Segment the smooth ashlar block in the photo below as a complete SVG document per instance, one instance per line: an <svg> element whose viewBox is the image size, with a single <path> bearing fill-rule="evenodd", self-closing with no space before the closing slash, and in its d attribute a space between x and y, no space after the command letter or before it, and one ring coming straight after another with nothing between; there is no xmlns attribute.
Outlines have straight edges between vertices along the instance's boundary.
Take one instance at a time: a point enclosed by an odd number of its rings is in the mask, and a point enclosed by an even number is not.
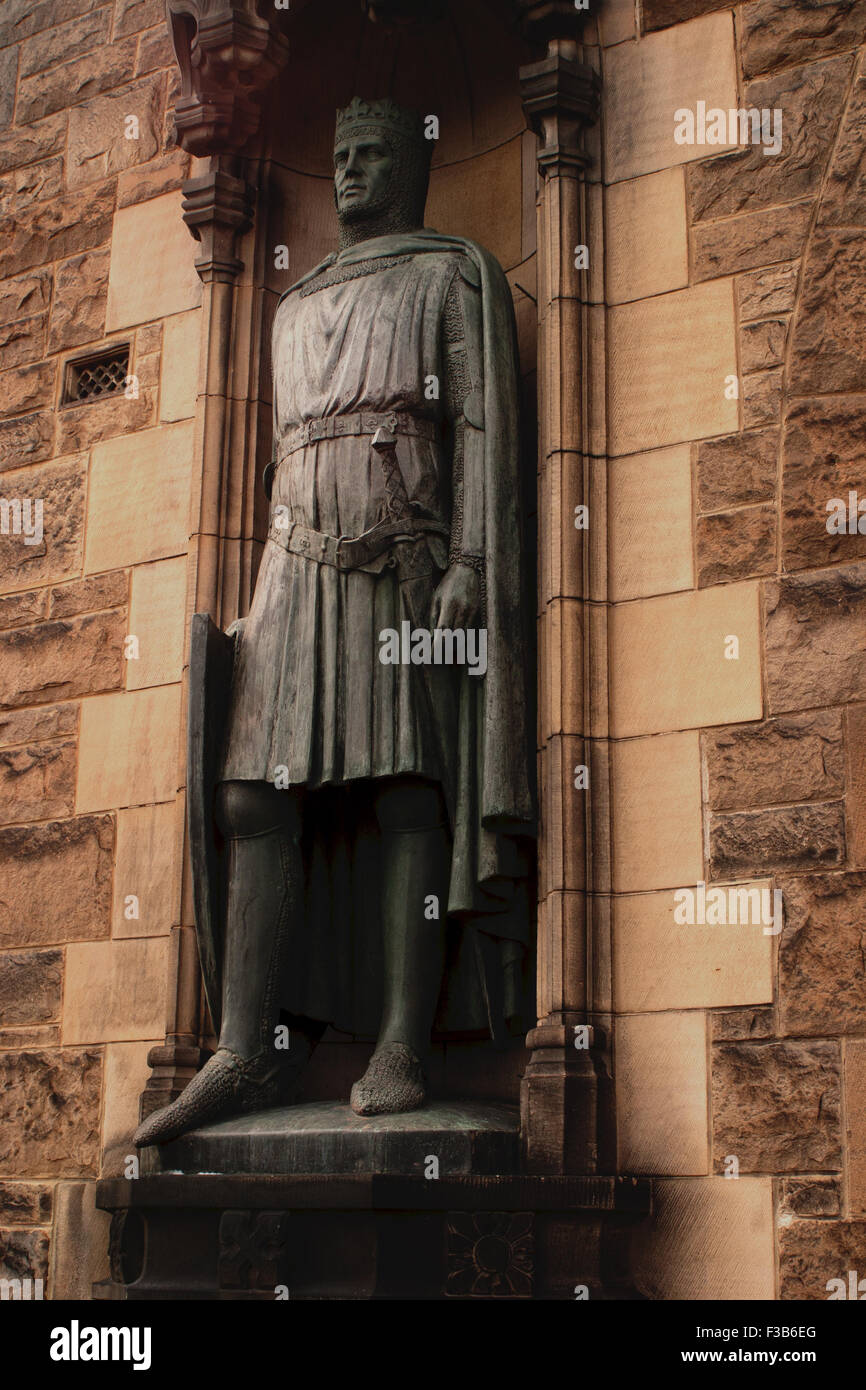
<svg viewBox="0 0 866 1390"><path fill-rule="evenodd" d="M177 802L171 801L157 805L136 807L120 810L117 816L117 845L113 885L112 933L115 938L166 935L179 920L180 885L177 860L179 848L183 841L183 825Z"/></svg>
<svg viewBox="0 0 866 1390"><path fill-rule="evenodd" d="M86 699L82 703L76 802L76 813L164 802L175 797L178 783L178 742L181 712L181 685L177 684Z"/></svg>
<svg viewBox="0 0 866 1390"><path fill-rule="evenodd" d="M697 883L703 878L702 815L699 737L697 731L660 737L627 740L611 744L612 812L612 884L614 893L637 892Z"/></svg>
<svg viewBox="0 0 866 1390"><path fill-rule="evenodd" d="M733 280L725 279L611 308L608 317L609 367L609 453L613 455L634 453L671 444L735 432L739 427L738 401L736 397L737 355Z"/></svg>
<svg viewBox="0 0 866 1390"><path fill-rule="evenodd" d="M656 1301L772 1300L776 1297L772 1178L741 1177L737 1180L716 1177L660 1181L654 1184L653 1217L635 1237L633 1271L636 1286L646 1298Z"/></svg>
<svg viewBox="0 0 866 1390"><path fill-rule="evenodd" d="M617 1090L618 1171L637 1174L705 1174L709 1171L707 1050L706 1045L706 1015L701 1011L620 1016L614 1025Z"/></svg>
<svg viewBox="0 0 866 1390"><path fill-rule="evenodd" d="M74 943L67 947L62 1030L63 1045L155 1039L164 1035L168 937L119 941Z"/></svg>
<svg viewBox="0 0 866 1390"><path fill-rule="evenodd" d="M616 601L692 589L695 583L692 541L692 502L691 447L686 445L611 460L609 470L608 513L609 543L609 596Z"/></svg>
<svg viewBox="0 0 866 1390"><path fill-rule="evenodd" d="M738 919L717 925L678 923L675 915L684 916L682 897L678 903L674 890L619 897L613 899L614 1004L617 1011L634 1012L729 1007L769 1003L773 1000L773 936L766 934L761 909L769 907L768 918L773 909L772 882L764 879L726 888L726 916ZM685 886L694 894L697 908L696 883ZM772 920L765 927L772 932Z"/></svg>
<svg viewBox="0 0 866 1390"><path fill-rule="evenodd" d="M611 185L605 192L605 276L608 305L629 302L687 287L689 280L688 257L688 234L684 174L680 167Z"/></svg>
<svg viewBox="0 0 866 1390"><path fill-rule="evenodd" d="M758 582L748 582L715 587L686 594L674 594L613 606L610 616L611 703L611 730L614 738L756 720L762 717L759 602Z"/></svg>
<svg viewBox="0 0 866 1390"><path fill-rule="evenodd" d="M178 190L117 211L113 222L106 325L107 333L198 307L201 302L202 284L195 269L196 245L182 219L182 195Z"/></svg>
<svg viewBox="0 0 866 1390"><path fill-rule="evenodd" d="M194 422L188 421L110 439L93 446L87 512L85 573L93 573L186 553L189 531L190 477L193 448Z"/></svg>
<svg viewBox="0 0 866 1390"><path fill-rule="evenodd" d="M698 101L705 103L705 111L737 109L738 101L732 13L728 11L692 21L642 38L639 43L618 45L605 54L605 179L610 183L703 158L733 147L728 142L718 145L676 143L676 112L685 108L697 113Z"/></svg>
<svg viewBox="0 0 866 1390"><path fill-rule="evenodd" d="M135 1152L130 1142L139 1119L139 1101L149 1075L147 1056L150 1047L162 1041L164 1035L158 1030L152 1040L110 1043L105 1050L105 1094L102 1122L102 1138L104 1158L103 1175L118 1175L123 1172L125 1155Z"/></svg>
<svg viewBox="0 0 866 1390"><path fill-rule="evenodd" d="M160 419L169 422L194 417L199 384L201 316L196 310L183 314L173 315L164 322L161 366Z"/></svg>
<svg viewBox="0 0 866 1390"><path fill-rule="evenodd" d="M181 679L183 665L187 575L187 560L184 556L136 567L133 571L128 636L136 638L136 649L128 643L128 651L137 650L137 656L126 659L126 689L131 690L177 682Z"/></svg>

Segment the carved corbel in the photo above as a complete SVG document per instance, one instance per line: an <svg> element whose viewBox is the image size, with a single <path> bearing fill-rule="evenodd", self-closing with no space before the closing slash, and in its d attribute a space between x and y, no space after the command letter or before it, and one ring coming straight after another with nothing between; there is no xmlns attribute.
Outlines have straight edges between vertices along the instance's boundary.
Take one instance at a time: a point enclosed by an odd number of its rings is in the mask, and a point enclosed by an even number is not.
<svg viewBox="0 0 866 1390"><path fill-rule="evenodd" d="M179 141L183 148L196 156L239 152L258 128L265 89L288 58L288 41L280 29L276 8L267 0L167 0L167 10L175 53L181 76L181 94L174 110Z"/></svg>

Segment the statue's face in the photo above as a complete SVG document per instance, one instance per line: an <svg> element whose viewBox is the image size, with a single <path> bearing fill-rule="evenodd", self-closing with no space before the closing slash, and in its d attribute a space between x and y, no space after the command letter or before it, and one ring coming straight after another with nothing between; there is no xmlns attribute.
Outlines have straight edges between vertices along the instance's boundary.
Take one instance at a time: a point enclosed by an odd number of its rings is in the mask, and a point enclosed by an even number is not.
<svg viewBox="0 0 866 1390"><path fill-rule="evenodd" d="M366 135L344 139L336 146L334 154L337 209L341 216L363 215L380 209L387 204L394 159L392 152L384 140Z"/></svg>

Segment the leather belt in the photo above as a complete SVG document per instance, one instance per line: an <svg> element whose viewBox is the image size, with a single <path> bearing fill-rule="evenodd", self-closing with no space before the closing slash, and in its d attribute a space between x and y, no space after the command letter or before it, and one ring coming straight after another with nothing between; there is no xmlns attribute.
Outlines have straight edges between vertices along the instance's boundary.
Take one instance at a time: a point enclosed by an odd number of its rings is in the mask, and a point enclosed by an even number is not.
<svg viewBox="0 0 866 1390"><path fill-rule="evenodd" d="M408 412L395 412L381 413L360 411L333 415L306 422L287 433L282 439L278 453L280 461L298 449L324 439L372 434L383 426L400 435L412 435L434 442L440 433L436 422L416 416Z"/></svg>
<svg viewBox="0 0 866 1390"><path fill-rule="evenodd" d="M351 570L361 568L375 560L398 541L417 542L429 531L447 538L450 530L444 524L422 518L381 521L358 537L337 537L294 523L282 528L272 523L267 537L291 553L300 555L317 563L330 565L340 570Z"/></svg>

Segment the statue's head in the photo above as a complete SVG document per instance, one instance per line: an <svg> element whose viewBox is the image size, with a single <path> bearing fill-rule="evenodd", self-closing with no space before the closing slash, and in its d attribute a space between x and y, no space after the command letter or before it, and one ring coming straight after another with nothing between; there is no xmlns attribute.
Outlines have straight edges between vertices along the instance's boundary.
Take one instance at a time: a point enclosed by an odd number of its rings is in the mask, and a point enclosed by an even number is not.
<svg viewBox="0 0 866 1390"><path fill-rule="evenodd" d="M335 137L335 202L342 227L358 235L380 235L386 232L417 228L423 225L433 142L425 138L423 118L417 113L402 108L389 100L368 101L355 97L347 108L338 112Z"/></svg>

